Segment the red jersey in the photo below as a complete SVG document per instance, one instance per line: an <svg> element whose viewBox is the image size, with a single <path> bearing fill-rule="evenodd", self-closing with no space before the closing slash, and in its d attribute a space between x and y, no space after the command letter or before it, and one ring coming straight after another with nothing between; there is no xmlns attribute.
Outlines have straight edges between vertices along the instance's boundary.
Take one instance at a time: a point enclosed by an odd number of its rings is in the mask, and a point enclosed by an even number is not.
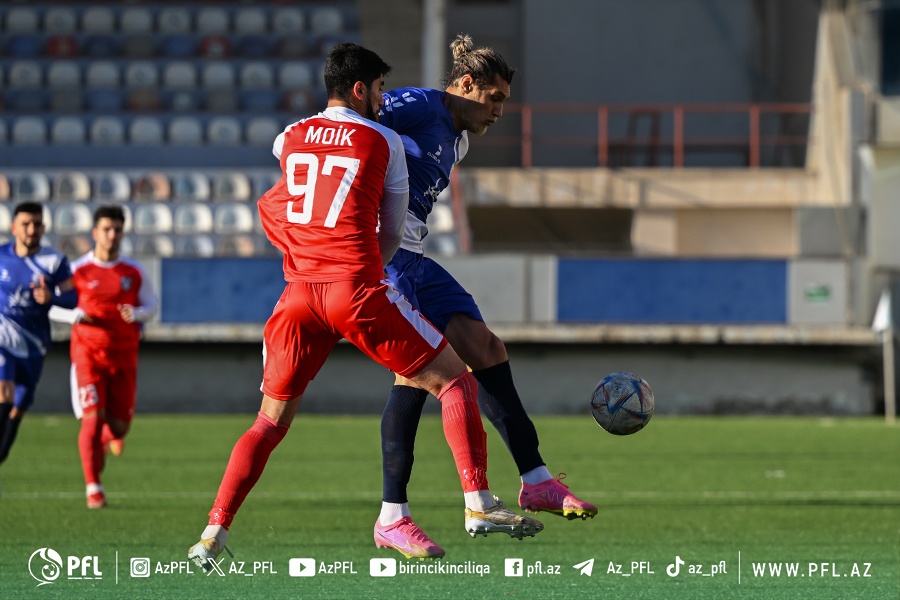
<svg viewBox="0 0 900 600"><path fill-rule="evenodd" d="M77 323L73 325L71 343L73 350L101 350L114 353L137 350L141 334L141 324L137 321L130 323L124 321L119 312L119 305L143 306L141 291L145 284L145 275L139 264L131 259L124 258L108 263L101 262L94 259L92 251L73 262L73 281L78 294L78 308L93 319L91 323Z"/></svg>
<svg viewBox="0 0 900 600"><path fill-rule="evenodd" d="M324 112L290 125L276 140L273 151L280 161L283 176L258 202L261 222L269 240L284 254L284 273L287 281L323 282L346 281L379 281L384 274L378 232L380 215L384 227L386 212L405 218L406 207L384 207L381 202L395 202L395 193L402 193L405 203L408 191L408 178L402 142L398 134L346 108L329 107Z"/></svg>

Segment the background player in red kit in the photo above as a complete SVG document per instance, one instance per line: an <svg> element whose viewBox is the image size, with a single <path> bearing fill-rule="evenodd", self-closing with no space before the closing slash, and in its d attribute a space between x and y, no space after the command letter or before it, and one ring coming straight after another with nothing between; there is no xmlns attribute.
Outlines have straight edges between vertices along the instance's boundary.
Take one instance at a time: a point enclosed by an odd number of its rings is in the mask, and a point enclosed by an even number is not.
<svg viewBox="0 0 900 600"><path fill-rule="evenodd" d="M141 334L141 323L153 317L157 307L157 297L141 266L136 261L119 255L125 218L122 208L113 206L101 206L95 210L93 233L95 248L72 263L74 284L78 294L78 308L67 310L54 307L50 315L52 319L73 324L70 346L72 365L72 399L74 412L81 420L79 448L86 485L87 508L104 508L107 502L99 479L107 450L118 456L121 452L135 409L138 351Z"/></svg>
<svg viewBox="0 0 900 600"><path fill-rule="evenodd" d="M342 336L371 358L429 390L441 401L444 433L451 448L464 491L466 527L473 535L505 525L504 532L519 538L537 533L543 527L538 521L512 513L488 489L486 438L477 404L477 384L442 335L383 279L383 269L400 244L408 203L408 175L400 135L376 123L382 100L383 77L391 69L377 54L350 42L334 45L325 62L324 75L329 101L324 112L290 125L275 141L273 152L279 159L284 176L257 202L262 224L270 241L284 254L283 268L287 285L264 329L263 399L256 423L236 443L200 541L189 550L188 556L207 573L226 543L229 527L238 509L262 473L269 456L285 436L308 385ZM375 544L386 547L402 546L405 555L426 558L442 557L445 552L407 518L376 531Z"/></svg>

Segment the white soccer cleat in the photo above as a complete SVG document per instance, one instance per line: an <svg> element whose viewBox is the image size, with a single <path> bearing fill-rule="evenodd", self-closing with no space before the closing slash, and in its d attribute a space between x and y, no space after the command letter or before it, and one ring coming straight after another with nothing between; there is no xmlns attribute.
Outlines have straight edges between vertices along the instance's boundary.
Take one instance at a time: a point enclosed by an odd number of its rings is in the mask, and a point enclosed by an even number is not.
<svg viewBox="0 0 900 600"><path fill-rule="evenodd" d="M221 553L223 549L233 558L232 552L224 545L220 546L219 541L215 538L203 539L189 549L188 558L193 561L196 565L202 569L204 573L209 573L214 569L213 562Z"/></svg>
<svg viewBox="0 0 900 600"><path fill-rule="evenodd" d="M498 497L494 496L495 504L483 511L476 511L466 508L465 513L466 518L465 525L466 530L473 538L480 534L486 536L490 533L505 533L514 538L522 539L526 536L534 537L538 533L543 530L543 524L536 519L519 515L509 510Z"/></svg>

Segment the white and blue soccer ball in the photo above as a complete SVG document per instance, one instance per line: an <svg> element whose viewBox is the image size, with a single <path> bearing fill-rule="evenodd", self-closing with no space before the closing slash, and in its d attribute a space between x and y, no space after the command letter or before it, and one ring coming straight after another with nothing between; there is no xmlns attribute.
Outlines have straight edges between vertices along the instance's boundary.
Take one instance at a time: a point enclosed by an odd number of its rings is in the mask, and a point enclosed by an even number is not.
<svg viewBox="0 0 900 600"><path fill-rule="evenodd" d="M646 426L653 414L655 403L653 392L649 384L638 375L628 372L614 372L603 378L596 387L591 398L591 406L592 416L603 429L615 435L631 435Z"/></svg>

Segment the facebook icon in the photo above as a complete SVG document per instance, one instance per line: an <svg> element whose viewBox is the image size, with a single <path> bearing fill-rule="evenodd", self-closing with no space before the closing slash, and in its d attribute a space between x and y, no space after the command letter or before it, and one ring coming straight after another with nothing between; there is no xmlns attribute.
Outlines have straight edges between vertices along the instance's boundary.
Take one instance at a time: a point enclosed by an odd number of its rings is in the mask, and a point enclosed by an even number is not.
<svg viewBox="0 0 900 600"><path fill-rule="evenodd" d="M505 558L505 576L510 577L521 577L523 574L523 559L519 558Z"/></svg>

